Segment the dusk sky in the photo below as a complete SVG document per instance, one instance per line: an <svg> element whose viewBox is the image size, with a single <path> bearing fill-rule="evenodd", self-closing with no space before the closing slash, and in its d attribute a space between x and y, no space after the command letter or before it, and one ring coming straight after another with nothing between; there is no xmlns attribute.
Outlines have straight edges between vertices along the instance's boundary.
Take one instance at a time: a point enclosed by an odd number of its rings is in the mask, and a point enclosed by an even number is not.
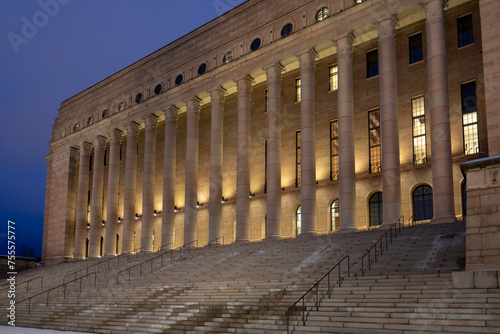
<svg viewBox="0 0 500 334"><path fill-rule="evenodd" d="M61 103L67 99L144 57L244 2L244 0L22 0L0 0L0 112L1 116L0 147L1 160L0 171L0 254L6 254L6 240L8 219L16 223L16 256L22 256L23 245L34 250L37 257L41 255L46 173L46 163L44 156L48 154L51 128Z"/></svg>

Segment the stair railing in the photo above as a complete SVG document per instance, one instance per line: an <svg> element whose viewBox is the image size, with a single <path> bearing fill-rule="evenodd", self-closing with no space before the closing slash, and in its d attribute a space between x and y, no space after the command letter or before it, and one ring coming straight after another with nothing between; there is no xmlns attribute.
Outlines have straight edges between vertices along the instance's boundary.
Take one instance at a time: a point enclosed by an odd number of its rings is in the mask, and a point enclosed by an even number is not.
<svg viewBox="0 0 500 334"><path fill-rule="evenodd" d="M23 302L28 301L29 305L28 306L28 314L30 314L31 310L31 302L33 298L40 296L44 294L47 294L46 303L47 306L49 303L50 292L62 288L64 289L64 299L66 299L66 289L67 285L75 282L78 281L80 282L79 288L79 292L81 292L82 286L82 280L87 277L94 276L94 288L96 285L96 272L92 272L88 274L80 277L47 290L24 299L18 302L16 302L17 305Z"/></svg>
<svg viewBox="0 0 500 334"><path fill-rule="evenodd" d="M100 265L107 263L107 269L109 269L109 265L111 261L117 260L118 262L118 266L120 263L120 259L125 258L127 259L127 264L129 260L129 256L137 254L137 251L141 252L143 249L146 250L146 246L145 246L135 249L130 253L125 253L120 255L91 265L85 268L76 271L66 275L63 278L63 283L65 283L67 278L71 276L74 276L76 280L78 274L84 271L88 274L89 274L89 269L95 267L97 267L97 273L101 272L100 271Z"/></svg>
<svg viewBox="0 0 500 334"><path fill-rule="evenodd" d="M41 288L43 288L43 276L37 276L35 277L30 279L22 282L20 283L15 283L16 291L19 291L18 287L24 284L28 285L27 286L26 292L30 292L29 291L30 282L40 279L41 280L40 287ZM10 286L0 290L0 292L2 292L10 289Z"/></svg>
<svg viewBox="0 0 500 334"><path fill-rule="evenodd" d="M347 255L341 260L332 268L305 293L291 306L290 306L286 312L286 316L287 318L286 323L287 329L287 333L290 333L289 329L290 321L290 317L294 310L301 301L302 303L302 307L300 307L301 313L301 317L300 321L305 325L305 323L309 314L309 310L306 306L306 298L309 293L312 292L314 293L315 303L310 309L316 308L318 311L322 300L320 298L319 287L321 282L326 278L328 287L327 288L326 295L330 298L334 287L338 284L338 286L341 286L344 277L341 273L341 265L347 259L347 277L351 276L350 275L350 260L349 255ZM336 282L332 283L331 278L332 272L336 269L338 269L338 278Z"/></svg>
<svg viewBox="0 0 500 334"><path fill-rule="evenodd" d="M401 228L404 227L404 218L402 215L398 220L393 223L389 228L370 248L362 257L361 262L361 266L362 276L364 276L367 271L370 270L373 262L377 263L378 256L382 256L384 251L388 249L389 241L392 245L393 239L397 238L398 234L401 234ZM364 263L367 256L368 265L366 270ZM374 255L372 256L372 250Z"/></svg>
<svg viewBox="0 0 500 334"><path fill-rule="evenodd" d="M191 245L195 243L198 245L198 241L196 240L189 243L187 243L179 247L158 255L147 260L127 268L121 271L117 272L116 277L116 283L119 284L119 278L120 274L127 272L128 274L128 281L130 281L131 274L131 270L135 268L139 267L140 277L143 273L143 266L150 263L150 271L153 271L153 264L156 259L161 258L161 266L163 266L164 260L164 256L170 253L171 263L173 260L174 252L179 250L179 258L182 258L182 249L188 247L188 254L190 253Z"/></svg>
<svg viewBox="0 0 500 334"><path fill-rule="evenodd" d="M222 245L224 245L224 237L222 236L220 237L215 239L211 241L209 241L208 246L210 248L212 244L215 244L215 248L216 248L221 244L218 241L222 239Z"/></svg>

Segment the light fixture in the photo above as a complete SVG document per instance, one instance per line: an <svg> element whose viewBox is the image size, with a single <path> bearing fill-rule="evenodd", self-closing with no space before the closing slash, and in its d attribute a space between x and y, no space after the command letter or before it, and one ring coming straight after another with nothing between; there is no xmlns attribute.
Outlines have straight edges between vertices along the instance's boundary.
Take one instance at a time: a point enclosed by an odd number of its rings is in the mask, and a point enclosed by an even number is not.
<svg viewBox="0 0 500 334"><path fill-rule="evenodd" d="M121 217L118 217L118 223L121 223L122 222Z"/></svg>
<svg viewBox="0 0 500 334"><path fill-rule="evenodd" d="M90 223L87 223L87 229L90 229Z"/></svg>
<svg viewBox="0 0 500 334"><path fill-rule="evenodd" d="M157 210L154 210L154 216L156 217L158 214Z"/></svg>
<svg viewBox="0 0 500 334"><path fill-rule="evenodd" d="M203 203L200 203L198 200L197 203L196 208L201 208L199 207L203 206Z"/></svg>
<svg viewBox="0 0 500 334"><path fill-rule="evenodd" d="M282 187L281 190L284 191L285 191L285 187Z"/></svg>
<svg viewBox="0 0 500 334"><path fill-rule="evenodd" d="M255 196L255 193L252 193L250 190L249 197L250 198L251 198Z"/></svg>
<svg viewBox="0 0 500 334"><path fill-rule="evenodd" d="M229 200L223 196L222 195L221 203L223 204Z"/></svg>
<svg viewBox="0 0 500 334"><path fill-rule="evenodd" d="M137 214L139 213L137 213L135 214L135 218L137 221L139 217L143 217Z"/></svg>
<svg viewBox="0 0 500 334"><path fill-rule="evenodd" d="M174 206L174 212L177 212L181 210L181 207Z"/></svg>
<svg viewBox="0 0 500 334"><path fill-rule="evenodd" d="M101 226L105 226L106 223L105 220L102 220L101 224L103 225Z"/></svg>

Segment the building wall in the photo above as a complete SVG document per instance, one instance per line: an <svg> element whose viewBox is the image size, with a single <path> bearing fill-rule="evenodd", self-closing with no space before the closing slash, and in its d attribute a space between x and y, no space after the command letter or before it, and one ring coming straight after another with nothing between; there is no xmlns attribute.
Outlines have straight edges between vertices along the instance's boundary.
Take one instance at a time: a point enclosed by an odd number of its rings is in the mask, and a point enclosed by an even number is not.
<svg viewBox="0 0 500 334"><path fill-rule="evenodd" d="M187 121L184 100L195 95L202 99L199 121L198 201L204 205L198 210L197 239L200 246L208 244L209 211L211 106L208 91L219 84L227 89L224 105L223 156L223 196L229 200L223 206L222 233L225 243L236 241L237 142L238 100L233 81L252 71L255 80L251 95L251 137L250 150L251 192L255 193L250 206L250 239L255 242L265 237L266 204L265 183L265 147L267 119L265 94L267 84L261 68L272 63L269 58L282 60L286 70L282 76L281 94L282 104L281 145L282 186L281 237L295 237L296 210L300 203L300 188L295 186L296 131L300 130L300 103L295 102L295 80L301 76L295 55L307 45L317 45L320 55L315 65L316 165L317 188L316 223L318 233L330 233L330 204L339 197L338 181L330 179L330 122L338 117L338 92L328 90L329 66L337 63L335 49L331 41L351 28L357 39L353 49L353 61L356 179L356 229L367 229L369 224L368 199L374 193L382 190L382 173L369 173L368 129L368 111L380 106L379 77L366 79L366 52L378 48L378 40L374 23L377 11L390 10L401 14L402 19L396 33L398 108L402 213L406 220L413 214L411 202L413 189L422 184L432 185L429 114L428 78L425 16L417 1L398 1L396 8L385 7L385 1L377 0L351 7L351 1L294 1L295 6L282 6L281 1L250 1L62 103L58 118L54 124L48 170L46 212L44 231L44 257L72 256L78 171L78 154L71 147L117 128L123 129L126 122L133 120L143 124L141 117L153 112L161 116L163 109L174 104L181 109L177 122L175 203L177 207L185 208L185 172ZM445 13L446 44L451 123L455 214L460 218L462 213L460 163L488 154L488 143L484 87L481 23L478 1L451 1ZM465 156L463 149L460 83L477 80L480 154ZM411 97L425 96L426 113L427 163L413 166ZM158 212L162 212L165 124L162 117L157 128L156 139L154 205ZM142 124L138 139L136 210L139 217L135 224L136 248L140 247L145 134ZM470 13L473 18L474 44L457 49L456 18ZM422 32L424 60L411 66L408 61L408 36ZM125 135L122 140L118 216L123 218L125 166L127 141ZM175 215L175 247L184 244L184 209ZM316 11L324 5L330 6L330 21L313 24ZM156 249L165 243L161 240L161 215L154 218ZM279 36L281 28L286 22L294 22L294 34L284 39ZM249 54L248 46L257 35L263 39L261 50ZM235 59L232 63L221 66L222 55L232 49ZM206 61L209 69L205 75L195 79L198 65ZM184 74L185 83L174 88L173 81L179 72ZM104 205L107 199L108 163L104 170ZM163 83L163 92L156 97L153 90L158 83ZM59 151L71 157L59 163L50 162L58 160ZM140 91L146 99L138 105L133 102ZM120 112L116 109L121 101L126 101L126 109ZM110 115L103 120L102 113L106 108ZM122 225L118 224L118 232L122 241ZM77 122L81 128L73 132ZM100 231L105 238L105 226ZM93 186L91 173L89 189ZM106 204L102 215L106 218ZM215 34L219 38L206 38ZM225 35L219 31L231 31Z"/></svg>

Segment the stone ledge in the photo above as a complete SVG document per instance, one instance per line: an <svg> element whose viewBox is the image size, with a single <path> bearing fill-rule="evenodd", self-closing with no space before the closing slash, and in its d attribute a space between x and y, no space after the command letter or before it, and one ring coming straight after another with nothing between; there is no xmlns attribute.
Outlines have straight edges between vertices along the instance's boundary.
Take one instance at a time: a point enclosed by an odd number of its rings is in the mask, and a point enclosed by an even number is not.
<svg viewBox="0 0 500 334"><path fill-rule="evenodd" d="M500 288L500 270L485 270L483 271L472 271L452 272L452 278L453 288L460 289L483 288Z"/></svg>

